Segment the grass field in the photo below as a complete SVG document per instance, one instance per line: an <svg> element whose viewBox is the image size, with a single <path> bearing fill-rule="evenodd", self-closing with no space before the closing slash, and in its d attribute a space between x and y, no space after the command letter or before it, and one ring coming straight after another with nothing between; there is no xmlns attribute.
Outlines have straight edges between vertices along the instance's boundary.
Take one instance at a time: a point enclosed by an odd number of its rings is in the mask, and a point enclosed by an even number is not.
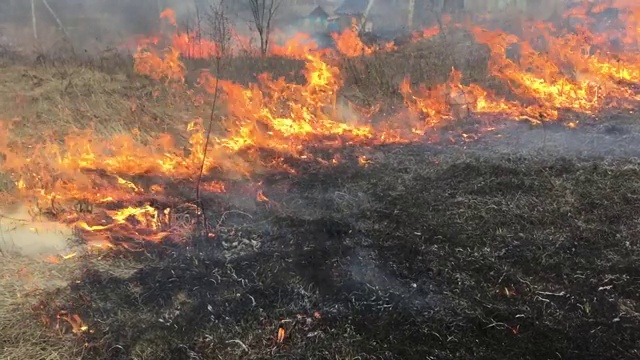
<svg viewBox="0 0 640 360"><path fill-rule="evenodd" d="M332 167L312 159L280 154L286 167L228 179L213 171L206 180L224 178L226 191L206 193L201 200L214 234L195 232L178 242L145 242L136 252L124 249L81 253L56 264L3 251L0 273L0 358L5 359L528 359L637 359L640 355L640 269L639 223L640 171L637 114L614 108L593 116L567 114L557 122L540 125L499 119L497 130L470 142L451 141L479 121L473 115L438 128L438 141L385 145L324 147L307 144L318 158L341 158ZM184 142L184 126L195 117L208 118L209 105L196 106L188 99L193 93L175 89L132 73L130 60L116 57L90 61L72 60L6 61L0 69L0 107L5 118L15 124L8 141L13 144L34 144L45 139L61 139L72 129L93 128L97 138L140 131L142 142L164 131ZM404 106L397 86L406 74L415 82L433 86L446 80L454 64L470 80L504 93L506 86L487 74L488 50L462 36L436 39L391 52L345 60L340 64L345 83L340 95L363 107L376 102L389 111ZM303 63L299 60L242 58L230 63L219 76L247 84L265 70L299 83ZM143 174L135 178L138 183L162 181L172 202L193 203L195 194L191 183ZM17 189L7 178L0 185L6 194ZM562 124L579 118L582 125L574 129ZM256 183L268 200L256 198Z"/></svg>

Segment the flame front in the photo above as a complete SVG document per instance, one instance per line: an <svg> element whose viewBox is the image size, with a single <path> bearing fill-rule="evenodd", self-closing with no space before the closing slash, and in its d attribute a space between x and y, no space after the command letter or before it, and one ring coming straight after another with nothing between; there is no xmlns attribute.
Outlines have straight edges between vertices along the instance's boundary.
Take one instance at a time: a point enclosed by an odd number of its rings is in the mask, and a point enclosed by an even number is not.
<svg viewBox="0 0 640 360"><path fill-rule="evenodd" d="M304 33L271 48L271 54L305 61L304 83L292 83L268 74L259 75L254 83L247 86L221 79L206 71L201 72L196 89L188 89L185 83L186 69L183 57L236 56L240 51L231 47L225 55L216 43L178 31L173 11L165 10L160 17L175 31L169 38L152 37L141 40L135 58L135 72L167 84L173 90L193 95L194 106L204 106L202 101L218 91L221 105L214 117L220 128L209 133L202 118L184 123L185 144L167 133L149 142L134 134L118 135L103 140L90 130L78 131L67 136L62 143L51 140L36 146L25 146L0 138L0 149L6 155L0 170L13 175L22 200L49 211L57 219L74 225L85 239L99 244L115 242L114 238L123 237L156 242L174 234L184 234L194 227L193 222L178 219L174 202L158 205L151 200L168 198L163 183L141 185L135 177L149 177L194 182L201 170L206 174L215 170L239 176L251 175L257 168L285 167L278 155L314 159L308 144L330 148L348 145L369 145L396 142L426 141L424 134L435 127L461 117L498 115L503 119L556 120L565 111L593 114L610 106L628 106L639 99L632 86L640 83L640 60L636 51L640 29L640 7L624 2L621 31L592 33L585 8L574 8L566 16L584 20L577 32L563 31L544 23L526 23L520 36L477 26L457 24L489 49L489 73L510 88L514 96L507 99L480 85L465 83L460 69L451 69L448 82L429 88L420 84L413 85L408 77L398 84L398 91L417 121L393 122L394 118L374 124L368 120L381 108L364 109L349 123L339 120L339 94L345 80L340 70L340 60L400 50L394 43L370 47L361 40L355 26L333 36L336 50L322 50ZM202 190L220 194L228 190L221 179L201 183ZM440 33L440 28L434 27L413 34L411 42L426 41ZM328 166L340 160L336 157L328 160L316 159ZM256 200L268 203L268 198L260 191ZM609 40L614 37L621 40L617 50ZM371 161L362 155L359 161L363 167ZM265 151L278 156L267 159L261 156ZM518 54L517 59L508 54L515 47ZM4 123L2 131L10 132ZM475 136L462 134L468 140Z"/></svg>

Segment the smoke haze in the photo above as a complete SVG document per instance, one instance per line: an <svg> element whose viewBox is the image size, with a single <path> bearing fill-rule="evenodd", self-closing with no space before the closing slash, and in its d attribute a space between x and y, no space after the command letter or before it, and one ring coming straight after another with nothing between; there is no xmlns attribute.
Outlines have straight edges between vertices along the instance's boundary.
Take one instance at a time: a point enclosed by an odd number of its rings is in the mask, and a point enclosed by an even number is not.
<svg viewBox="0 0 640 360"><path fill-rule="evenodd" d="M0 218L0 253L16 253L23 256L34 257L54 256L60 254L67 246L67 242L72 236L72 230L67 226L58 222L36 219L32 219L27 208L22 206L4 214Z"/></svg>
<svg viewBox="0 0 640 360"><path fill-rule="evenodd" d="M34 8L32 13L31 2L12 0L0 4L0 35L3 46L11 46L19 50L32 50L39 47L52 47L64 40L66 31L72 44L78 48L88 48L116 46L136 34L151 34L158 26L158 18L161 11L168 7L172 7L180 18L184 17L193 12L193 1L161 0L34 0ZM64 32L59 26L58 21L64 26Z"/></svg>

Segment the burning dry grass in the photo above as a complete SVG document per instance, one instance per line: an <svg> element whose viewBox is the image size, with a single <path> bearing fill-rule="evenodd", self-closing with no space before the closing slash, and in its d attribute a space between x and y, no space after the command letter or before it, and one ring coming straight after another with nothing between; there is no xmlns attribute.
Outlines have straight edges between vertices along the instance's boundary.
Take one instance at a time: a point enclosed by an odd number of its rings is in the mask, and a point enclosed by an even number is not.
<svg viewBox="0 0 640 360"><path fill-rule="evenodd" d="M2 265L0 272L0 339L0 356L4 359L62 360L84 358L85 349L83 343L78 341L77 335L73 334L74 326L83 327L82 323L73 323L65 319L73 319L73 313L68 315L64 310L66 290L71 282L81 276L87 267L109 274L114 277L129 277L141 264L119 259L103 260L100 253L94 253L90 256L70 256L63 262L61 257L54 261L54 256L49 259L36 258L3 250L0 259Z"/></svg>
<svg viewBox="0 0 640 360"><path fill-rule="evenodd" d="M402 104L402 97L399 90L400 85L407 76L415 87L421 84L429 87L433 87L448 81L452 68L459 69L464 75L465 82L479 83L495 89L496 85L488 75L487 66L489 54L486 48L474 41L470 34L466 32L451 30L446 37L438 36L406 44L393 51L376 52L368 56L349 58L342 63L342 70L345 75L345 87L347 92L356 92L361 95L355 99L359 105L368 107L375 106L379 99L396 100L389 105Z"/></svg>
<svg viewBox="0 0 640 360"><path fill-rule="evenodd" d="M0 107L5 121L11 121L13 128L11 135L27 143L42 143L43 138L61 139L73 130L92 128L97 136L109 137L119 134L130 134L135 129L146 135L152 136L161 132L181 133L186 123L178 121L196 110L181 105L186 103L177 93L168 93L162 87L124 73L124 70L112 75L103 68L89 64L66 59L49 63L27 66L15 64L8 64L0 68L0 81L3 85L0 91Z"/></svg>
<svg viewBox="0 0 640 360"><path fill-rule="evenodd" d="M482 151L403 146L373 150L367 167L357 166L358 159L345 151L343 164L331 169L313 166L294 179L264 178L271 205L263 204L235 217L224 218L214 209L209 217L220 220L215 248L209 239L197 239L188 247L156 248L137 260L145 267L125 277L89 266L67 289L55 296L66 300L68 311L78 313L92 332L81 334L89 358L184 359L256 359L276 356L313 359L331 357L439 358L534 359L555 357L632 358L638 356L635 345L640 339L640 313L637 278L638 232L636 196L640 196L640 164L633 161L582 160L529 156L523 157L488 156ZM278 340L279 327L285 338Z"/></svg>
<svg viewBox="0 0 640 360"><path fill-rule="evenodd" d="M53 291L60 287L65 287L77 272L77 264L71 261L61 264L54 264L28 258L24 258L10 254L0 256L2 263L0 270L0 333L0 353L3 359L66 360L76 358L79 354L73 350L80 348L75 339L71 337L55 336L52 332L47 330L38 315L31 309L37 299L41 298L49 291Z"/></svg>

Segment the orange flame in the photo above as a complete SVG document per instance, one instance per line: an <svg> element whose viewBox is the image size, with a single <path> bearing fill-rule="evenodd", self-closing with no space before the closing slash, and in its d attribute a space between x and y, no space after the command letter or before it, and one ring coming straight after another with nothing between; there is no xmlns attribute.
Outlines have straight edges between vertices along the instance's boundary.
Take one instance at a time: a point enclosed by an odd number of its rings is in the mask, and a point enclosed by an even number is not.
<svg viewBox="0 0 640 360"><path fill-rule="evenodd" d="M337 53L322 52L307 34L298 34L271 49L272 54L305 60L304 83L291 83L268 74L260 74L254 83L244 86L203 71L195 89L188 89L184 83L186 68L183 62L184 56L218 57L220 46L177 30L174 12L167 8L160 17L173 27L170 36L149 37L140 41L133 68L140 74L171 84L170 89L204 99L218 91L224 110L214 114L222 130L209 136L201 118L185 123L186 146L167 134L161 135L149 144L144 144L135 134L114 136L102 141L90 130L73 132L62 143L46 140L34 147L21 147L0 137L0 149L5 155L0 165L3 172L13 174L20 196L51 207L59 220L75 225L88 240L106 247L118 236L157 242L173 234L181 234L193 224L178 221L175 206L155 207L147 199L167 196L167 189L161 185L143 186L132 180L137 176L155 176L177 180L194 180L203 164L205 175L217 170L240 176L248 175L260 167L276 167L295 173L279 158L264 160L259 150L268 149L276 154L314 160L327 166L341 162L340 157L318 159L309 152L307 143L336 148L348 144L363 145L423 140L426 132L452 120L474 114L537 121L558 119L563 110L591 114L613 105L622 106L640 99L631 85L640 83L640 56L636 51L640 29L640 7L629 2L618 1L627 6L622 13L623 30L608 30L601 34L589 31L588 9L574 9L566 15L588 19L576 32L568 32L544 23L525 22L523 33L517 36L500 30L489 30L479 26L456 25L468 30L477 41L489 49L488 69L492 77L501 80L514 96L507 99L478 84L465 83L460 69L452 69L447 82L428 88L423 84L412 84L407 76L398 89L413 117L409 124L390 118L376 126L367 120L381 109L380 103L368 108L353 107L355 121L347 123L340 120L339 93L343 86L343 77L337 64L341 58L373 55L377 51L396 51L393 43L374 48L363 43L355 25L334 37ZM222 193L226 192L225 182L206 181L201 184L202 191ZM414 34L413 40L424 40L440 32L434 27ZM622 50L613 47L608 39L614 36L622 40ZM362 155L357 162L366 167L371 160ZM468 142L475 138L475 134L460 134ZM258 201L269 202L262 192L257 193ZM2 133L12 130L0 123ZM240 52L233 50L227 56L235 56ZM590 13L603 10L595 6ZM510 53L517 48L517 58Z"/></svg>

